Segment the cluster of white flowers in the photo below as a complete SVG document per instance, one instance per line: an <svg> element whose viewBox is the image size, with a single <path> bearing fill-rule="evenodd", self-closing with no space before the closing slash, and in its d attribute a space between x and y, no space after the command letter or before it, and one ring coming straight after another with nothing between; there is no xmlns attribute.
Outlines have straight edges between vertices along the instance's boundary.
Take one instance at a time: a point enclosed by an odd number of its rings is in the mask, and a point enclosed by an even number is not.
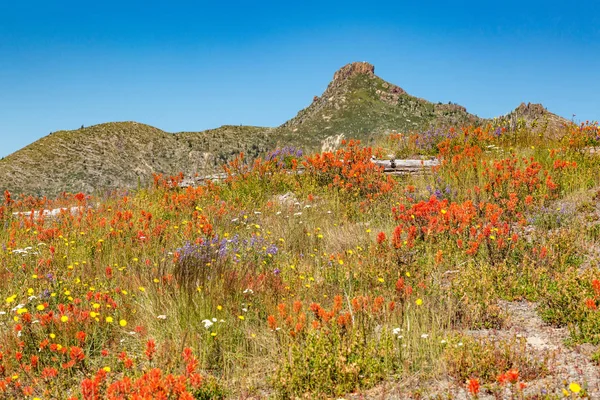
<svg viewBox="0 0 600 400"><path fill-rule="evenodd" d="M225 322L223 319L219 320L217 318L213 318L211 319L205 319L201 321L204 325L205 330L206 329L210 329L216 322L224 323Z"/></svg>
<svg viewBox="0 0 600 400"><path fill-rule="evenodd" d="M402 328L398 327L397 327L393 329L392 330L392 334L398 339L403 339L402 330L403 332ZM420 336L421 339L428 339L430 335L426 333L422 333ZM445 340L441 340L441 344L445 344L448 342ZM406 345L403 345L403 347L406 347Z"/></svg>
<svg viewBox="0 0 600 400"><path fill-rule="evenodd" d="M30 254L34 255L38 255L39 253L35 251L31 251L33 250L33 247L27 247L20 249L16 249L12 250L12 254L20 254L23 256L29 255Z"/></svg>
<svg viewBox="0 0 600 400"><path fill-rule="evenodd" d="M201 321L204 325L205 329L210 329L210 327L215 323L213 322L217 322L217 319L215 318L212 319L215 321L213 321L206 319L205 319Z"/></svg>

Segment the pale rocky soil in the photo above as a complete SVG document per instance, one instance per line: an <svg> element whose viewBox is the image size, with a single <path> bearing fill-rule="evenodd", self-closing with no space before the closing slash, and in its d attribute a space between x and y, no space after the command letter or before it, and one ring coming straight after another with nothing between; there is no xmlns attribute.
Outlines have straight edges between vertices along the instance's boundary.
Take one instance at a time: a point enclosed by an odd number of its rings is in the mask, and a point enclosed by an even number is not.
<svg viewBox="0 0 600 400"><path fill-rule="evenodd" d="M504 301L499 303L508 316L504 328L499 330L481 330L465 332L475 337L507 339L517 336L525 338L531 355L540 359L548 358L547 365L549 372L545 377L532 381L525 382L527 386L523 392L523 396L530 399L565 398L563 391L572 381L580 384L587 394L586 398L600 399L600 367L591 360L592 356L597 350L597 346L586 344L569 346L565 343L569 337L568 327L558 328L545 324L537 313L535 303L525 302L508 302ZM387 383L365 392L348 395L342 398L347 400L406 399L467 399L472 398L466 390L466 385L442 375L438 380L425 382L413 381ZM574 217L572 223L590 226L590 221L594 222L600 219L600 188L596 188L563 200L556 206ZM595 264L600 257L600 247L595 243L588 242L584 245L586 252L581 268L583 270ZM588 199L593 199L593 206L584 213L577 210ZM478 399L495 399L496 397L482 388ZM533 234L535 227L529 225L524 232L525 236ZM499 398L512 399L511 393L507 391Z"/></svg>
<svg viewBox="0 0 600 400"><path fill-rule="evenodd" d="M588 398L600 400L600 367L591 362L591 357L596 347L589 344L569 347L564 344L569 335L567 328L556 328L545 324L535 311L535 304L526 302L502 302L501 305L508 314L506 328L494 331L490 330L469 331L468 333L476 337L509 338L515 336L524 337L527 342L527 347L533 354L541 359L547 356L549 373L546 377L537 380L526 382L527 386L523 392L524 398L564 398L562 391L571 382L577 382L587 390ZM448 377L440 377L438 381L416 382L386 383L363 393L356 393L342 397L347 400L406 399L467 399L471 398L467 392L466 387ZM482 388L478 399L495 399L496 397ZM506 391L501 398L512 399L510 392Z"/></svg>

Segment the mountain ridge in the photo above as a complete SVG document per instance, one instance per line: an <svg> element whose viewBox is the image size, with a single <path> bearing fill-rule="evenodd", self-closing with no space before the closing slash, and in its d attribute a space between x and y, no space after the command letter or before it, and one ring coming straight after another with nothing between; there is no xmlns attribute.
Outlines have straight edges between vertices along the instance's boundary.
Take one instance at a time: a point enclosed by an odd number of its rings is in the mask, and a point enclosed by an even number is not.
<svg viewBox="0 0 600 400"><path fill-rule="evenodd" d="M221 165L243 151L251 159L279 146L290 145L310 151L326 150L336 147L343 138L356 138L368 144L389 131L408 132L431 128L467 125L481 125L492 121L469 113L465 107L455 104L433 103L411 95L401 88L378 77L372 64L365 62L356 62L345 65L335 72L333 78L321 96L315 96L312 102L289 120L276 128L229 125L203 131L169 133L149 125L133 121L103 123L79 129L54 132L0 160L0 191L8 190L14 193L54 196L62 192L90 192L106 189L135 187L141 182L147 182L154 173L171 174L183 172L187 175L212 173L219 170ZM498 119L498 123L511 124L525 120L528 125L541 118L552 121L550 125L554 130L564 119L549 112L542 105L523 104L512 112Z"/></svg>

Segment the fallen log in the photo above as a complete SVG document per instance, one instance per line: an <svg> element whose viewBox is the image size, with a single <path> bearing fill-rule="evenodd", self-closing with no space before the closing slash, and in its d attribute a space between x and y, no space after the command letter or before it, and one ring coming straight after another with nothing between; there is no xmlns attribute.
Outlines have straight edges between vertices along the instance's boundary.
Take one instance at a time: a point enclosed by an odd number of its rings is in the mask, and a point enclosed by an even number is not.
<svg viewBox="0 0 600 400"><path fill-rule="evenodd" d="M384 173L400 175L425 172L431 168L439 165L439 161L436 159L423 160L419 159L399 159L383 160L373 159L372 162L377 165L384 167Z"/></svg>
<svg viewBox="0 0 600 400"><path fill-rule="evenodd" d="M401 175L421 173L427 173L432 167L440 165L439 160L435 159L398 159L386 160L372 159L373 164L384 167L383 173L394 175ZM186 178L180 183L180 187L186 187L193 186L204 183L208 181L216 182L224 180L229 176L225 173L218 173L200 177L192 178ZM302 167L288 173L303 173L304 169Z"/></svg>

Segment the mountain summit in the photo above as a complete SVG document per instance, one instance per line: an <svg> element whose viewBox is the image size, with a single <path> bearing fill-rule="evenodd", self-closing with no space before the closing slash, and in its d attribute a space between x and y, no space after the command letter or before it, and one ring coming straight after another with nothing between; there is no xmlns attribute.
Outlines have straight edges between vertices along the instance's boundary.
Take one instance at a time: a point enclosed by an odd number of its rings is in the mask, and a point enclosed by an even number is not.
<svg viewBox="0 0 600 400"><path fill-rule="evenodd" d="M355 62L346 65L334 73L333 79L321 96L315 96L311 104L302 110L293 118L278 128L279 136L291 141L295 141L307 146L320 141L324 149L338 142L341 137L360 139L368 143L377 136L392 130L407 131L426 129L432 126L443 126L473 124L481 123L483 120L474 115L468 113L464 107L454 104L433 103L410 95L399 86L387 82L375 75L375 67L367 62Z"/></svg>
<svg viewBox="0 0 600 400"><path fill-rule="evenodd" d="M228 126L201 132L168 133L150 126L134 122L106 123L76 130L55 132L0 160L0 191L53 196L65 191L74 192L90 192L107 189L136 187L140 182L147 182L154 173L172 174L183 172L187 175L206 174L219 170L220 166L243 151L250 159L278 146L296 146L308 151L334 148L345 138L357 138L368 144L377 137L390 131L407 132L439 127L471 125L489 122L469 113L464 107L456 104L432 103L408 94L403 89L376 76L374 66L366 62L354 62L344 66L334 73L333 78L322 95L314 97L311 103L293 118L276 128L241 126ZM558 126L562 121L539 105L523 105L503 118L505 123L520 121L547 121Z"/></svg>
<svg viewBox="0 0 600 400"><path fill-rule="evenodd" d="M354 62L344 66L334 73L334 78L330 85L338 84L343 81L354 75L361 74L369 75L374 76L374 66L367 62Z"/></svg>

